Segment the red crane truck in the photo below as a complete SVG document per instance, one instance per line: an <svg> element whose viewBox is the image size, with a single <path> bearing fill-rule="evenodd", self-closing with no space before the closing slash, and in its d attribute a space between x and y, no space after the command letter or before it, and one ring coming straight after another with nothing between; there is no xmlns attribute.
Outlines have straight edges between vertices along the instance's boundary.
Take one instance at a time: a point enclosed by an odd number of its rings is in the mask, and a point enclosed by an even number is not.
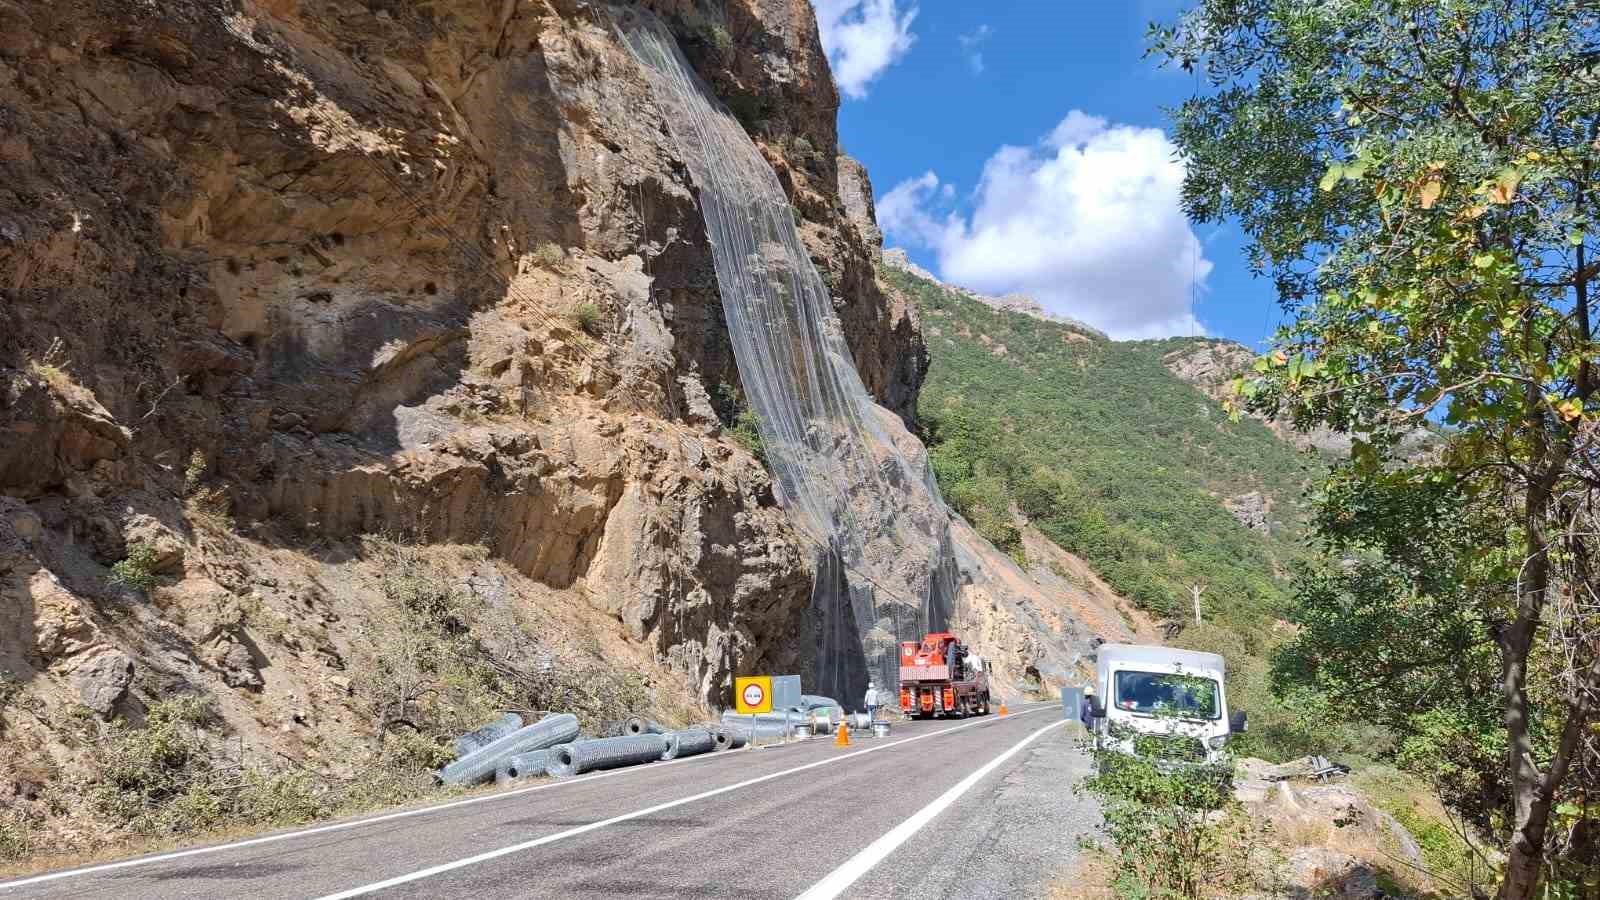
<svg viewBox="0 0 1600 900"><path fill-rule="evenodd" d="M899 694L901 711L910 717L920 719L938 716L957 717L988 714L990 701L989 686L981 657L971 652L950 632L937 632L926 635L921 642L909 641L900 643Z"/></svg>

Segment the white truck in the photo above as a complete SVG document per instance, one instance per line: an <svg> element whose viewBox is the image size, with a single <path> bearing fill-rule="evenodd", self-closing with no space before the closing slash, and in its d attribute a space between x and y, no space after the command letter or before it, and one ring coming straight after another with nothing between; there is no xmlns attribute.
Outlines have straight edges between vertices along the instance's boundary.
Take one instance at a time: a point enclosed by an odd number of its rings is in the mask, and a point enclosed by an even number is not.
<svg viewBox="0 0 1600 900"><path fill-rule="evenodd" d="M1229 736L1247 730L1247 716L1243 711L1229 712L1225 684L1225 662L1221 655L1156 646L1102 644L1097 651L1095 694L1087 700L1096 743L1103 749L1151 758L1164 764L1216 763L1222 761Z"/></svg>

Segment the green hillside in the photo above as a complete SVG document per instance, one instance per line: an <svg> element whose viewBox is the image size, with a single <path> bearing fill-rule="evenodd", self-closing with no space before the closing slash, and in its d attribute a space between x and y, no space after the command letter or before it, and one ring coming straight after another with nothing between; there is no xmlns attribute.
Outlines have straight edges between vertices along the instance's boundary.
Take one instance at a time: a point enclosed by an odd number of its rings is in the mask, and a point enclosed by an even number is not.
<svg viewBox="0 0 1600 900"><path fill-rule="evenodd" d="M1012 503L1054 541L1091 562L1118 590L1159 615L1187 610L1189 584L1205 583L1207 606L1228 617L1273 615L1287 599L1282 575L1297 553L1300 494L1312 462L1251 419L1233 423L1215 402L1166 370L1162 357L1189 344L1188 339L1113 343L1060 324L996 310L945 287L897 270L885 270L885 278L919 304L933 361L919 404L941 486L955 506L998 545L1016 551L1015 527L1007 511ZM1225 509L1220 500L1258 490L1272 501L1270 533L1250 530Z"/></svg>
<svg viewBox="0 0 1600 900"><path fill-rule="evenodd" d="M1257 715L1260 750L1274 756L1296 751L1304 738L1303 726L1267 695L1265 656L1274 641L1272 626L1292 602L1287 577L1301 553L1301 496L1317 460L1292 448L1254 420L1232 422L1216 402L1167 370L1162 358L1193 345L1192 339L1114 343L1066 325L994 309L934 282L886 267L883 277L919 306L933 362L918 407L939 483L947 498L987 538L1020 558L1022 551L1013 507L1059 545L1087 560L1114 588L1153 613L1186 623L1175 644L1221 652L1230 659L1230 690ZM1271 503L1268 532L1249 529L1224 507L1222 500L1258 490ZM1205 626L1189 624L1190 584L1204 584Z"/></svg>

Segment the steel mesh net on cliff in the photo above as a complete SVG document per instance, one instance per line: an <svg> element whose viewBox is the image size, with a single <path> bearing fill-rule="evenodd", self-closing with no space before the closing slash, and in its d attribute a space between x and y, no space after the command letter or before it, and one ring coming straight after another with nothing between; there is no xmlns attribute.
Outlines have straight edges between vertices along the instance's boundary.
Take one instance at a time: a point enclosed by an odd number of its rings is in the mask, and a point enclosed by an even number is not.
<svg viewBox="0 0 1600 900"><path fill-rule="evenodd" d="M620 35L642 64L695 184L711 244L724 313L744 391L757 420L778 497L796 525L819 549L811 611L816 649L814 690L840 697L858 696L871 676L881 685L896 684L897 642L949 626L957 592L948 513L930 472L897 447L882 417L892 415L875 404L855 367L825 285L802 243L789 202L776 175L737 120L695 75L669 31L651 14L628 9L614 17Z"/></svg>

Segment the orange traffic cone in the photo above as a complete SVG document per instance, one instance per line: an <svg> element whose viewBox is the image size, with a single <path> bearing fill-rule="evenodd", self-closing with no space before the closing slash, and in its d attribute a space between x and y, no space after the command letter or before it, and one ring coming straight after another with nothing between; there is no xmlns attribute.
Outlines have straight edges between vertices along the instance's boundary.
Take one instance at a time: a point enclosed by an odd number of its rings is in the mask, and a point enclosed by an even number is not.
<svg viewBox="0 0 1600 900"><path fill-rule="evenodd" d="M836 738L835 742L836 746L845 747L850 745L849 730L847 723L841 723L836 733Z"/></svg>
<svg viewBox="0 0 1600 900"><path fill-rule="evenodd" d="M999 707L998 712L998 716L1004 717L1004 716L1008 715L1008 710L1005 704L1002 702Z"/></svg>

